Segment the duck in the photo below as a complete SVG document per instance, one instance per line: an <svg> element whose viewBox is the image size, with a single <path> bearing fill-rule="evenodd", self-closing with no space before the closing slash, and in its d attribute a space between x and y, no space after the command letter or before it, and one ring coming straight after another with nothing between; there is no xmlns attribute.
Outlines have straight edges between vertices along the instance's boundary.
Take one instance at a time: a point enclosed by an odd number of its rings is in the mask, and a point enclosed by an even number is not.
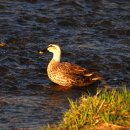
<svg viewBox="0 0 130 130"><path fill-rule="evenodd" d="M97 81L101 81L105 88L107 85L107 84L103 77L97 72L92 69L85 68L73 63L67 62L61 62L61 48L58 44L52 43L50 44L49 44L47 48L40 51L38 52L41 54L45 53L46 52L50 52L54 55L53 56L49 63L47 67L47 74L50 80L56 84L60 85L61 86L72 87L76 87L76 86L80 87L89 86L91 84L92 84Z"/></svg>

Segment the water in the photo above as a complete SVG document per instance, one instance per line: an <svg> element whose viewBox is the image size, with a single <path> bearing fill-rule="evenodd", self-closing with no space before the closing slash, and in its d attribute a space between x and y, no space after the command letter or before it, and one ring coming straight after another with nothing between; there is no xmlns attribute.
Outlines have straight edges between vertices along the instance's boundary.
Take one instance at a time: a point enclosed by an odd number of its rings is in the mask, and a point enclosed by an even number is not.
<svg viewBox="0 0 130 130"><path fill-rule="evenodd" d="M61 90L49 81L46 72L46 68L48 63L51 58L51 54L40 56L35 52L45 47L51 42L58 42L61 46L63 50L62 57L62 61L70 61L89 68L95 68L105 77L107 82L113 87L121 87L125 83L129 89L130 83L130 1L128 0L84 0L65 0L67 1L55 0L52 1L48 0L0 0L0 42L6 43L6 46L0 47L0 73L1 77L0 88L0 130L11 128L11 129L30 128L35 129L48 124L49 123L53 124L59 122L62 118L62 114L69 108L68 97L74 99L80 98L81 94L88 92L88 88L80 89L78 88L65 91ZM93 85L89 90L90 92L94 93L95 91Z"/></svg>

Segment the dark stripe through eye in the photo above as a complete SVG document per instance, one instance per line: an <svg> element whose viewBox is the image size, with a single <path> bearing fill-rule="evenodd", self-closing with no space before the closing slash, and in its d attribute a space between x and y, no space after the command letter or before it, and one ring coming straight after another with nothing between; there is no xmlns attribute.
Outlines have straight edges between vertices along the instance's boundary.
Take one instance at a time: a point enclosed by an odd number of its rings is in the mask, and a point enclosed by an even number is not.
<svg viewBox="0 0 130 130"><path fill-rule="evenodd" d="M51 44L47 47L53 47L53 45Z"/></svg>

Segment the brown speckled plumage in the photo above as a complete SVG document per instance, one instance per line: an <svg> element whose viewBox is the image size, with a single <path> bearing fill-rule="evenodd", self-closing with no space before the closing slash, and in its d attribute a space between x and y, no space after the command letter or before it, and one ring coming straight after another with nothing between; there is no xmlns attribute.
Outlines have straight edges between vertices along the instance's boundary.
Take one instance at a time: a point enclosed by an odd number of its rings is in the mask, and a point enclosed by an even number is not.
<svg viewBox="0 0 130 130"><path fill-rule="evenodd" d="M48 76L51 81L59 85L64 86L72 87L73 86L87 86L98 80L101 80L105 86L106 83L102 77L97 72L93 72L92 70L84 68L78 65L67 62L60 62L61 52L60 46L55 44L50 44L47 49L48 51L53 53L53 57L52 59L48 65L47 70Z"/></svg>

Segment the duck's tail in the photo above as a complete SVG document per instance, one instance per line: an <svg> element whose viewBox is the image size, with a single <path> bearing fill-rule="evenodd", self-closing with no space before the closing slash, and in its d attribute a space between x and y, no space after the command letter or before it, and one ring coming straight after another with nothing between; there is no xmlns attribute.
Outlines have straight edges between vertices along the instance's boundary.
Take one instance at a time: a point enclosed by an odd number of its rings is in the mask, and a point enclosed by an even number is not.
<svg viewBox="0 0 130 130"><path fill-rule="evenodd" d="M107 83L105 79L102 77L104 76L102 76L98 73L94 73L92 76L92 80L95 81L100 81L104 87L105 88L110 88L110 87Z"/></svg>

